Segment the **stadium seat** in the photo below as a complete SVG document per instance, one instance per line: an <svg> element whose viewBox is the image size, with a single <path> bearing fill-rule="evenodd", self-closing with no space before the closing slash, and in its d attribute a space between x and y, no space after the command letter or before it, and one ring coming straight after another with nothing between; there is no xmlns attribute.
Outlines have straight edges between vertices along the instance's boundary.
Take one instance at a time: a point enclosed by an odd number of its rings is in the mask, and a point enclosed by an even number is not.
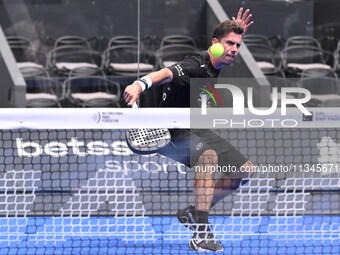
<svg viewBox="0 0 340 255"><path fill-rule="evenodd" d="M123 35L119 35L121 36L117 36L110 38L110 39L107 45L107 48L109 48L113 46L122 45L132 45L137 46L138 44L138 38L135 36Z"/></svg>
<svg viewBox="0 0 340 255"><path fill-rule="evenodd" d="M120 97L120 85L117 83L106 78L102 76L83 76L69 77L64 83L64 86L66 90L66 97L72 102L74 106L79 107L120 107L119 103Z"/></svg>
<svg viewBox="0 0 340 255"><path fill-rule="evenodd" d="M54 48L56 48L62 46L81 46L91 48L89 41L84 37L78 36L69 35L65 36L62 36L56 39L54 43Z"/></svg>
<svg viewBox="0 0 340 255"><path fill-rule="evenodd" d="M7 36L6 39L10 47L11 46L16 46L29 47L30 45L31 44L29 39L25 37L19 36Z"/></svg>
<svg viewBox="0 0 340 255"><path fill-rule="evenodd" d="M281 62L280 55L278 51L274 50L267 45L263 44L248 43L247 46L248 50L250 51L256 62L258 66L262 71L265 75L278 73L280 72L280 68Z"/></svg>
<svg viewBox="0 0 340 255"><path fill-rule="evenodd" d="M27 38L18 36L8 36L6 38L18 65L19 69L22 73L24 77L27 76L33 76L39 74L44 75L46 71L44 67L46 63L46 55L41 52L36 50L32 44Z"/></svg>
<svg viewBox="0 0 340 255"><path fill-rule="evenodd" d="M310 77L304 78L299 80L298 85L298 86L306 89L310 91L312 95L312 99L314 99L318 100L321 104L326 101L332 99L337 99L340 97L339 92L339 82L337 78L327 77L323 76L320 76L316 77Z"/></svg>
<svg viewBox="0 0 340 255"><path fill-rule="evenodd" d="M38 77L40 76L44 77L48 77L49 76L48 71L47 69L41 66L37 65L35 65L35 63L24 62L22 63L17 63L19 68L24 78Z"/></svg>
<svg viewBox="0 0 340 255"><path fill-rule="evenodd" d="M93 76L105 76L105 73L101 68L97 67L85 66L87 67L77 67L69 71L68 77L86 76L90 75Z"/></svg>
<svg viewBox="0 0 340 255"><path fill-rule="evenodd" d="M284 48L286 48L292 46L301 46L316 47L320 49L322 49L320 42L315 38L310 36L294 36L287 38Z"/></svg>
<svg viewBox="0 0 340 255"><path fill-rule="evenodd" d="M84 72L87 68L90 72L87 74L92 74L94 68L100 68L101 66L102 58L100 53L87 47L72 45L67 46L61 46L53 49L48 53L47 58L47 67L53 74L61 76L68 76L70 71L76 68L83 68Z"/></svg>
<svg viewBox="0 0 340 255"><path fill-rule="evenodd" d="M170 45L161 46L159 50L158 48L157 54L160 68L161 67L167 67L172 65L177 62L182 60L186 56L190 53L193 53L197 51L197 49L195 46L184 44L168 44Z"/></svg>
<svg viewBox="0 0 340 255"><path fill-rule="evenodd" d="M172 44L190 45L196 48L198 48L197 47L196 43L192 37L185 35L181 35L175 34L173 35L168 35L162 38L160 45L161 49L164 46Z"/></svg>
<svg viewBox="0 0 340 255"><path fill-rule="evenodd" d="M333 96L333 98L325 100L326 101L323 101L321 106L324 107L340 107L340 95L337 95Z"/></svg>
<svg viewBox="0 0 340 255"><path fill-rule="evenodd" d="M327 77L338 78L336 73L333 69L323 68L308 68L304 70L303 69L301 76L302 79L309 77L321 77L319 76Z"/></svg>
<svg viewBox="0 0 340 255"><path fill-rule="evenodd" d="M286 48L281 52L282 56L282 67L285 72L290 75L294 77L300 77L302 73L305 69L315 68L319 68L332 69L334 64L326 64L334 62L334 58L333 53L322 50L317 47L309 46L297 45L299 46L290 46Z"/></svg>
<svg viewBox="0 0 340 255"><path fill-rule="evenodd" d="M138 49L138 47L133 45L116 45L118 46L113 46L105 50L103 54L103 68L108 74L118 76L132 76L143 75L156 70L158 62L156 56L153 52L142 49ZM139 58L139 63L137 62Z"/></svg>
<svg viewBox="0 0 340 255"><path fill-rule="evenodd" d="M257 45L263 45L268 47L272 47L271 46L270 42L267 37L262 35L256 34L245 34L243 37L243 41L248 47L248 44Z"/></svg>
<svg viewBox="0 0 340 255"><path fill-rule="evenodd" d="M62 100L63 96L63 90L62 85L58 80L52 79L47 75L46 77L40 76L36 76L24 77L27 85L26 90L27 90L26 95L26 107L39 107L37 108L46 107L61 107L60 101Z"/></svg>

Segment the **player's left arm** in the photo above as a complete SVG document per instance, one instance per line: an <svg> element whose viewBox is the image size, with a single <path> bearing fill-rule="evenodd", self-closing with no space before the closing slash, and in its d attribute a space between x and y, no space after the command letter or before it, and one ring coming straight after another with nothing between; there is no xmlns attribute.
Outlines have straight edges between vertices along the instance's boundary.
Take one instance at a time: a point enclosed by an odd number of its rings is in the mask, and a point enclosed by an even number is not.
<svg viewBox="0 0 340 255"><path fill-rule="evenodd" d="M235 17L232 17L233 21L240 24L243 28L245 33L249 27L253 24L254 24L254 22L249 20L252 18L252 14L249 14L250 10L248 9L245 11L243 15L242 16L243 10L243 8L241 7L238 12L237 18L235 20Z"/></svg>

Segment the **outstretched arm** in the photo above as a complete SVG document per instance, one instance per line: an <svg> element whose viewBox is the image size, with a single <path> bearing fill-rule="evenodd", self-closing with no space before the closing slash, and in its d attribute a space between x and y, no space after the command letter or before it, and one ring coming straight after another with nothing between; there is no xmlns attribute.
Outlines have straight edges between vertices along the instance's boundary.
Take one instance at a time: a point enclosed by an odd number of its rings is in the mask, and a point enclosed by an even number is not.
<svg viewBox="0 0 340 255"><path fill-rule="evenodd" d="M236 20L235 17L232 17L233 21L240 24L243 28L245 33L250 26L254 23L253 21L249 22L252 16L252 14L249 14L250 10L248 9L245 11L243 15L242 14L243 10L242 6L239 10Z"/></svg>
<svg viewBox="0 0 340 255"><path fill-rule="evenodd" d="M145 76L149 78L148 79L149 83L151 80L151 85L149 86L156 86L171 82L173 78L173 74L168 68L164 68L160 70L155 72L150 73ZM132 106L138 99L142 91L142 87L136 80L134 83L126 87L125 91L124 92L124 99L126 103L130 106Z"/></svg>

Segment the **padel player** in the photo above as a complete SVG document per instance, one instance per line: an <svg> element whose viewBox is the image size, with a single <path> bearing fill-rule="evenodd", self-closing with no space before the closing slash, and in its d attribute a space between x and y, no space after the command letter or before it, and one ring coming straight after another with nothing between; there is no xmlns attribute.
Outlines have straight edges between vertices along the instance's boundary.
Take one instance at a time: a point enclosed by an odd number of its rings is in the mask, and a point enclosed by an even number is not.
<svg viewBox="0 0 340 255"><path fill-rule="evenodd" d="M191 205L177 212L177 217L182 224L195 232L189 243L191 249L197 251L223 251L222 246L211 231L208 220L210 209L219 201L239 187L242 178L239 174L223 173L220 179L214 180L214 171L204 171L216 165L252 169L252 163L233 147L229 142L208 130L171 130L171 142L157 152L191 167L195 166L195 176L194 185L195 205ZM240 8L236 19L224 21L215 28L213 35L212 44L219 42L224 46L224 53L219 58L211 54L210 48L206 51L188 56L183 60L171 66L149 74L145 76L126 87L124 94L125 102L129 105L133 105L143 91L152 86L167 84L162 95L161 107L190 107L190 78L217 78L221 68L231 64L238 54L244 32L254 23L250 21L251 15L248 10L242 15L244 9Z"/></svg>

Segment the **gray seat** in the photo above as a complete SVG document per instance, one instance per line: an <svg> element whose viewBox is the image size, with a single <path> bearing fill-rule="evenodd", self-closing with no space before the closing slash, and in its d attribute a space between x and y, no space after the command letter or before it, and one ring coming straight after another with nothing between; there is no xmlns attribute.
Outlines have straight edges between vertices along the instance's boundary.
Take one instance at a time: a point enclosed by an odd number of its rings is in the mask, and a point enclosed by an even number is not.
<svg viewBox="0 0 340 255"><path fill-rule="evenodd" d="M321 106L324 107L340 107L340 95L336 96L338 97L332 97L334 98L327 99L324 101L323 101Z"/></svg>
<svg viewBox="0 0 340 255"><path fill-rule="evenodd" d="M243 37L243 41L248 47L248 44L252 44L261 45L269 47L271 47L270 41L269 41L267 37L262 35L256 34L245 34Z"/></svg>
<svg viewBox="0 0 340 255"><path fill-rule="evenodd" d="M31 71L33 76L37 74L37 72L42 71L41 74L44 75L46 62L46 58L45 54L37 50L28 38L23 37L19 36L8 36L6 38L14 56L19 68L24 76L30 76Z"/></svg>
<svg viewBox="0 0 340 255"><path fill-rule="evenodd" d="M64 86L66 90L66 97L72 102L74 106L79 107L120 107L119 103L121 90L119 84L105 77L101 76L87 76L83 76L69 77L64 83Z"/></svg>
<svg viewBox="0 0 340 255"><path fill-rule="evenodd" d="M160 43L160 47L165 47L163 46L174 44L189 45L194 47L197 48L197 47L196 43L192 37L186 35L172 34L174 35L169 35L165 36L162 38Z"/></svg>
<svg viewBox="0 0 340 255"><path fill-rule="evenodd" d="M281 72L280 66L282 61L281 60L279 52L273 49L266 45L262 44L248 43L247 46L248 50L250 51L256 62L258 66L262 71L265 75L279 73Z"/></svg>
<svg viewBox="0 0 340 255"><path fill-rule="evenodd" d="M25 77L26 85L27 85L26 90L26 103L27 101L26 107L35 107L39 108L44 107L61 107L60 101L62 100L63 96L63 90L62 85L57 79L53 79L49 77L37 76L32 76L30 77Z"/></svg>
<svg viewBox="0 0 340 255"><path fill-rule="evenodd" d="M113 46L122 45L130 45L137 46L138 44L138 38L135 36L123 35L119 35L121 36L117 36L110 38L110 39L107 45L107 48L109 48Z"/></svg>
<svg viewBox="0 0 340 255"><path fill-rule="evenodd" d="M54 43L54 48L56 48L62 46L81 46L91 48L89 41L84 37L80 36L66 35L67 36L62 36L57 38Z"/></svg>
<svg viewBox="0 0 340 255"><path fill-rule="evenodd" d="M330 77L324 76L319 76L317 77L309 77L301 79L300 79L298 83L299 87L305 88L311 92L312 98L320 102L320 106L326 101L332 99L338 99L339 97L339 82L337 78Z"/></svg>
<svg viewBox="0 0 340 255"><path fill-rule="evenodd" d="M136 46L132 45L116 45L118 46L113 46L105 50L103 54L103 68L108 74L116 76L131 76L144 75L151 72L156 70L158 62L156 56L153 52L147 50L141 49Z"/></svg>
<svg viewBox="0 0 340 255"><path fill-rule="evenodd" d="M308 68L304 70L303 69L301 76L302 79L309 77L320 77L320 76L336 78L336 79L338 78L336 73L333 69L323 68Z"/></svg>
<svg viewBox="0 0 340 255"><path fill-rule="evenodd" d="M330 62L334 62L334 58L332 53L322 50L317 47L307 46L297 45L299 46L294 46L286 47L282 52L282 66L283 70L292 75L296 77L300 77L303 71L307 69L314 68L318 68L333 69L333 64L329 64Z"/></svg>
<svg viewBox="0 0 340 255"><path fill-rule="evenodd" d="M66 46L61 46L53 49L48 53L47 58L47 68L54 74L58 76L68 76L70 71L76 68L83 68L84 71L87 68L89 68L89 73L87 74L92 74L93 68L100 68L102 64L102 58L100 53L87 47L74 45L70 45Z"/></svg>
<svg viewBox="0 0 340 255"><path fill-rule="evenodd" d="M310 36L292 36L288 38L287 37L284 48L286 48L292 46L301 46L316 47L320 49L322 49L320 42L315 38Z"/></svg>
<svg viewBox="0 0 340 255"><path fill-rule="evenodd" d="M189 54L197 52L197 48L191 45L183 44L170 44L160 47L160 48L157 52L158 59L160 68L161 67L167 67L172 65L182 60Z"/></svg>

